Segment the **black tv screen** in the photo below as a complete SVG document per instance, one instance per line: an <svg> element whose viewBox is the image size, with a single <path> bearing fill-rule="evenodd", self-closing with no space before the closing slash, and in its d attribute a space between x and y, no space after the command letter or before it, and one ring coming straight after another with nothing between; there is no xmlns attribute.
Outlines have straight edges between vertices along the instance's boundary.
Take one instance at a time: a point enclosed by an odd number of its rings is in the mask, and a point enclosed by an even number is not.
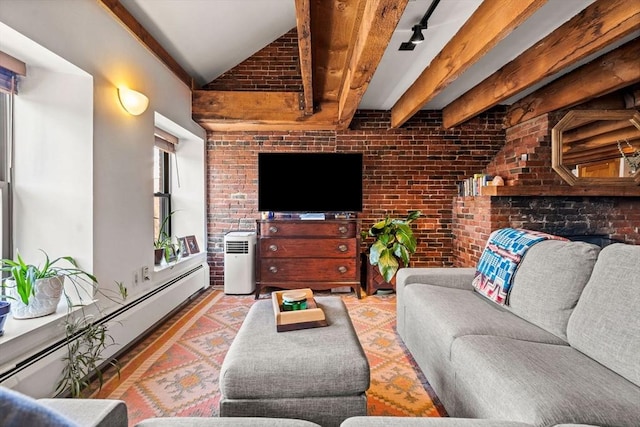
<svg viewBox="0 0 640 427"><path fill-rule="evenodd" d="M258 210L278 212L362 212L362 153L332 153L296 152L294 153L258 153Z"/></svg>

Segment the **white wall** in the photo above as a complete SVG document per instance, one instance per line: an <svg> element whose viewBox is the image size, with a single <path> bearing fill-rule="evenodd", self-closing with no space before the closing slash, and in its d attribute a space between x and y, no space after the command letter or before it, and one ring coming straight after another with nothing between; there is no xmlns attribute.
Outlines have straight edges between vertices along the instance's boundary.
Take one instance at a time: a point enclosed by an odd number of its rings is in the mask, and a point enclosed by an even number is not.
<svg viewBox="0 0 640 427"><path fill-rule="evenodd" d="M58 72L38 66L28 66L29 78L24 80L20 87L20 95L15 98L15 138L19 143L15 144L14 219L14 246L25 259L40 263L45 259L39 249L43 249L52 257L69 254L77 254L77 261L87 270L93 270L92 249L93 245L92 230L93 205L92 190L92 122L92 79L88 76Z"/></svg>
<svg viewBox="0 0 640 427"><path fill-rule="evenodd" d="M24 96L19 103L41 102L58 111L52 115L34 112L30 119L16 124L16 138L30 139L32 147L17 153L23 161L16 177L16 228L16 241L21 252L33 253L39 248L66 251L62 255L72 255L97 276L102 287L114 287L115 280L128 284L131 300L196 264L205 262L205 256L194 257L177 267L154 274L152 282L133 287L132 274L143 266L153 267L153 130L157 112L172 127L185 136L178 153L184 188L176 193L176 202L185 213L185 222L176 219L176 234L197 236L202 250L206 247L205 200L204 131L191 118L191 90L139 43L96 0L2 0L0 11L0 50L27 62L29 77L44 76L24 85ZM131 116L123 110L118 101L116 88L122 84L148 95L150 107L142 116ZM46 71L30 59L26 45L30 43L48 52L50 65L61 64L66 71ZM164 304L157 304L157 311L147 313L150 318L160 318L167 310ZM32 169L26 169L23 162L32 155L35 161ZM42 213L32 210L34 206L51 207ZM45 238L45 230L53 230L53 234ZM136 337L119 336L125 341Z"/></svg>

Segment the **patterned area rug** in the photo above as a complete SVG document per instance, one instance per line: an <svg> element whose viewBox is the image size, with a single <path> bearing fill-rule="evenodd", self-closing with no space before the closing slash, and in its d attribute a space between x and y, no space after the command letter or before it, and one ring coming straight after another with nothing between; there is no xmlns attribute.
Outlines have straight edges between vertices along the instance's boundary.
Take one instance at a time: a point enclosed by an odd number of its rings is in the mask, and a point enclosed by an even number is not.
<svg viewBox="0 0 640 427"><path fill-rule="evenodd" d="M93 397L119 399L127 401L130 426L149 417L185 416L217 416L220 396L218 388L218 374L225 355L254 300L254 296L229 296L218 290L209 289L202 294L119 359L121 367L119 378L115 372L105 372L105 383L100 391L87 392ZM412 358L395 332L395 294L366 296L359 300L352 294L334 294L343 297L371 368L371 385L368 394L368 415L415 416L446 416L445 411ZM260 298L271 298L266 294Z"/></svg>

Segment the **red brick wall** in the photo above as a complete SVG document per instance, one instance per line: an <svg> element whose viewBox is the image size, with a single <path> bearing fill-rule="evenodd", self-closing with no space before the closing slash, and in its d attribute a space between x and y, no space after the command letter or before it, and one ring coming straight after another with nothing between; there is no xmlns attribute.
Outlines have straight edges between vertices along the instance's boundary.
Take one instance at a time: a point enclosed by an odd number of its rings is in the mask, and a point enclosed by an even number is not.
<svg viewBox="0 0 640 427"><path fill-rule="evenodd" d="M616 240L640 245L640 201L636 198L612 197L540 197L513 196L511 197L481 197L457 197L453 203L454 265L462 267L475 266L490 233L495 229L509 227L532 229L560 235L604 235ZM487 167L486 173L503 176L506 184L520 186L537 186L541 185L568 186L551 168L551 153L550 132L561 114L544 115L508 129L506 133L506 143ZM521 154L528 154L528 161L522 161Z"/></svg>
<svg viewBox="0 0 640 427"><path fill-rule="evenodd" d="M263 151L305 151L362 152L364 156L363 198L364 210L359 216L365 229L388 214L395 217L405 217L409 209L419 209L425 215L413 225L420 246L412 261L413 266L450 266L454 264L451 203L457 192L457 183L464 178L483 169L501 147L504 140L504 132L501 128L502 109L487 114L449 131L441 129L441 112L421 112L400 129L389 129L390 113L374 111L358 112L352 123L352 129L341 131L251 132L209 133L207 147L208 205L208 239L207 246L213 285L223 284L223 237L226 232L240 229L253 230L259 214L257 210L257 153Z"/></svg>
<svg viewBox="0 0 640 427"><path fill-rule="evenodd" d="M364 229L385 216L404 217L409 209L420 209L425 215L413 225L420 243L413 261L413 266L474 266L491 231L505 226L524 227L552 232L575 230L570 234L601 234L640 245L640 201L632 198L492 197L456 197L458 181L483 171L503 177L508 185L566 185L551 168L551 147L550 130L557 122L562 113L547 114L505 130L501 129L502 109L496 109L453 129L442 130L440 112L421 112L399 129L389 129L389 112L359 111L347 131L209 133L207 146L208 206L208 236L207 247L213 285L221 285L223 281L223 237L226 232L240 229L253 231L257 217L257 153L261 151L305 151L360 152L364 154L364 211L360 216ZM297 35L295 28L203 88L212 90L303 91L298 62Z"/></svg>
<svg viewBox="0 0 640 427"><path fill-rule="evenodd" d="M294 28L249 58L203 87L206 90L239 91L287 91L302 92L303 88L299 65L299 53L297 39L297 30Z"/></svg>
<svg viewBox="0 0 640 427"><path fill-rule="evenodd" d="M506 130L506 144L487 167L486 173L501 176L504 180L506 185L568 185L551 169L551 129L557 122L559 118L557 114L546 114L513 127ZM523 161L523 155L528 159Z"/></svg>

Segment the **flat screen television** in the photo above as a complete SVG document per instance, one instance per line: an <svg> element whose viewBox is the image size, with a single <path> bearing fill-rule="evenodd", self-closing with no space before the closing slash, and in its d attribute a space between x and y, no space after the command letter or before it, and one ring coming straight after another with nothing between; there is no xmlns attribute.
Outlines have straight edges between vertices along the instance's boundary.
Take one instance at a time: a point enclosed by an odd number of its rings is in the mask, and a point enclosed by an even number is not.
<svg viewBox="0 0 640 427"><path fill-rule="evenodd" d="M288 153L258 153L258 211L303 213L354 212L362 212L362 178L363 158L362 153L329 153L307 152L292 152Z"/></svg>

